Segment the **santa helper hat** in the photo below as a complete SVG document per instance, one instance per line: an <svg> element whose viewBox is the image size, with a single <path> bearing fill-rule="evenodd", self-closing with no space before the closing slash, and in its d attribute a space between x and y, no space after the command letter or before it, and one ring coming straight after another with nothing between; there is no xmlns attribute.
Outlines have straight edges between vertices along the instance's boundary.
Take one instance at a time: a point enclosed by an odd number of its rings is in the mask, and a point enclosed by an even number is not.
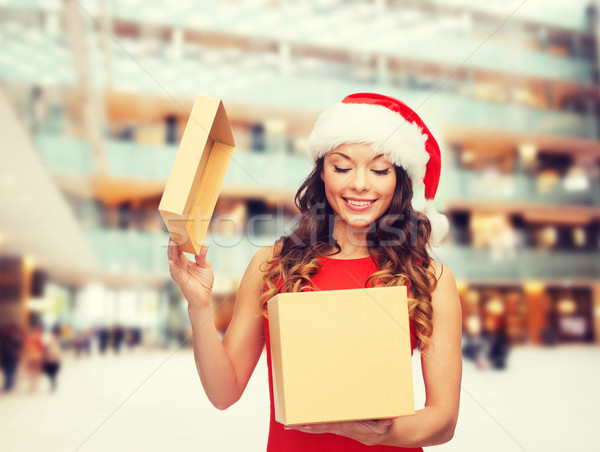
<svg viewBox="0 0 600 452"><path fill-rule="evenodd" d="M337 104L322 113L317 120L308 141L308 151L313 162L335 148L345 143L362 143L371 144L375 152L383 154L395 165L401 167L406 171L414 186L424 182L426 204L424 212L432 225L431 243L436 247L447 233L449 228L449 220L435 209L434 200L439 182L441 168L440 147L420 117L404 103L394 98L374 93L358 93L349 95Z"/></svg>

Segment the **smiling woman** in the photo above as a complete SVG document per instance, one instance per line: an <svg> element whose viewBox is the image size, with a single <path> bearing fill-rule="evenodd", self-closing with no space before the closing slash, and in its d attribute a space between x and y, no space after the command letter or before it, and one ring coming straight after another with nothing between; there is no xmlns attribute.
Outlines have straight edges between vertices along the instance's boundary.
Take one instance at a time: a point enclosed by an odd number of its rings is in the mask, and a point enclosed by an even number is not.
<svg viewBox="0 0 600 452"><path fill-rule="evenodd" d="M396 186L396 174L393 170L393 164L382 154L374 154L372 147L366 144L356 143L342 144L324 157L324 165L321 175L325 188L326 197L329 204L349 226L363 229L374 222L386 212L390 205Z"/></svg>
<svg viewBox="0 0 600 452"><path fill-rule="evenodd" d="M172 241L169 248L169 263L172 276L188 301L188 310L193 330L194 352L199 377L210 400L219 409L226 409L241 397L265 345L267 349L267 365L271 368L269 324L266 314L269 301L275 294L308 290L335 290L382 286L408 285L411 345L420 349L427 404L413 416L286 427L275 421L272 373L269 377L271 412L268 451L313 451L334 452L406 450L421 451L421 447L444 443L452 437L458 416L461 374L461 315L456 284L450 271L431 258L429 247L438 243L447 231L447 219L435 211L433 203L440 175L440 152L438 144L417 114L397 99L372 93L353 94L320 115L310 136L308 150L315 166L296 194L296 203L302 214L298 227L288 236L283 237L273 246L260 249L251 261L239 287L234 316L222 342L213 323L205 320L211 317L211 297L213 273L204 247L193 263L183 256ZM413 211L413 185L425 183L426 208L424 213Z"/></svg>

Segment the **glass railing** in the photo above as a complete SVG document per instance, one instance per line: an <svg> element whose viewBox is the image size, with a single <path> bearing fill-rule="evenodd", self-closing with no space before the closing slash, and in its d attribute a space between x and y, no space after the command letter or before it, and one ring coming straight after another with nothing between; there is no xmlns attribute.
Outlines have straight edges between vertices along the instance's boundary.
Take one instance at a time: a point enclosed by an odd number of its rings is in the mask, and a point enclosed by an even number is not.
<svg viewBox="0 0 600 452"><path fill-rule="evenodd" d="M312 163L307 155L292 155L279 152L248 152L234 150L224 183L235 186L252 187L297 188L312 169ZM177 152L177 145L163 145L139 144L132 141L122 141L106 139L103 143L108 174L112 177L166 181L168 177ZM88 140L70 137L63 135L36 134L35 143L45 164L49 170L58 174L71 173L90 175L96 171L91 144Z"/></svg>
<svg viewBox="0 0 600 452"><path fill-rule="evenodd" d="M104 229L93 229L85 232L104 270L114 274L152 274L161 275L168 274L167 254L166 247L168 243L168 233L151 233L134 230Z"/></svg>
<svg viewBox="0 0 600 452"><path fill-rule="evenodd" d="M169 234L165 232L155 233L133 230L107 229L89 229L86 234L104 270L112 274L138 274L168 276L167 249ZM241 278L252 257L260 247L272 245L277 237L264 236L256 237L251 240L246 235L232 236L219 236L207 235L204 241L209 244L208 258L213 266L215 273L221 276Z"/></svg>
<svg viewBox="0 0 600 452"><path fill-rule="evenodd" d="M131 141L104 140L104 147L107 165L107 171L111 176L123 178L160 180L167 180L177 152L177 146L170 145L150 144L141 144Z"/></svg>
<svg viewBox="0 0 600 452"><path fill-rule="evenodd" d="M544 192L537 188L534 176L519 173L503 174L490 171L482 172L447 167L443 169L438 202L442 204L454 199L467 200L521 202L548 204L567 204L587 206L600 206L600 184L590 182L588 189L569 192L561 181L552 191ZM274 189L296 190L312 169L312 164L308 156L286 154L279 152L255 152L235 151L225 179L225 186L263 190ZM163 181L167 179L177 151L177 145L149 145L126 141L105 140L105 153L109 175L120 178L141 179ZM57 135L36 135L35 141L41 155L48 168L57 174L72 173L88 175L95 171L91 146L86 140Z"/></svg>
<svg viewBox="0 0 600 452"><path fill-rule="evenodd" d="M139 10L139 0L122 0L109 2L111 8L117 16L148 22L181 26L191 26L204 27L210 23L211 16L225 20L224 27L241 16L251 17L252 13L257 16L262 12L269 12L273 10L273 5L265 1L263 6L258 2L251 2L247 5L242 4L219 6L218 2L210 1L182 1L180 6L165 4L158 0L154 2L146 0L144 9ZM502 18L512 17L523 20L582 31L586 31L585 9L590 0L553 0L551 4L544 2L523 3L522 1L492 0L483 4L477 0L435 0L431 2L443 7L448 6L496 16ZM62 0L3 0L2 6L9 8L35 9L53 11L59 11ZM92 0L84 0L77 3L89 14L98 14L99 10L98 2ZM300 12L319 14L318 3L308 3L302 7L298 6ZM398 12L396 8L390 8L386 14L392 15ZM410 8L410 3L403 2L402 9ZM280 3L285 6L286 1Z"/></svg>
<svg viewBox="0 0 600 452"><path fill-rule="evenodd" d="M36 134L33 138L36 147L45 165L50 171L58 174L69 173L74 173L84 175L90 175L96 172L92 147L89 140L62 135L48 134Z"/></svg>
<svg viewBox="0 0 600 452"><path fill-rule="evenodd" d="M293 190L297 189L312 170L313 164L307 155L293 155L277 153L235 152L233 156L225 180L226 184L238 186L284 188Z"/></svg>
<svg viewBox="0 0 600 452"><path fill-rule="evenodd" d="M391 9L383 14L359 15L356 7L339 4L324 8L301 7L283 3L279 9L267 4L259 5L230 5L212 2L202 6L201 14L195 5L185 13L179 8L164 8L162 4L154 7L147 5L141 12L136 1L120 1L115 3L113 13L117 18L139 22L147 21L191 29L201 27L205 31L241 36L251 39L283 40L298 45L333 48L354 53L358 50L371 54L430 61L451 66L466 66L505 72L510 66L510 72L525 75L590 82L593 66L591 62L496 43L491 40L484 41L472 39L459 23L460 19L448 14L448 22L456 21L448 31L434 25L438 17L409 10L417 15L406 24L402 9ZM585 26L585 3L581 0L577 0L578 4L544 5L532 11L531 5L503 4L498 16L509 17L522 6L521 14L531 21L569 23L576 28ZM408 33L402 29L407 26L411 29ZM490 28L489 35L493 34L494 29ZM151 13L160 10L160 14Z"/></svg>
<svg viewBox="0 0 600 452"><path fill-rule="evenodd" d="M193 2L166 4L160 0L145 2L141 9L139 1L112 1L111 11L116 19L194 29L249 39L284 41L296 45L332 49L353 54L361 53L435 63L454 68L463 66L511 74L585 83L593 83L594 62L582 59L557 55L470 37L470 32L455 26L443 32L428 15L413 19L409 33L404 31L402 17L393 17L394 12L361 18L349 6L338 5L320 11L309 7L295 13L292 8L253 4L246 5L212 1L200 7ZM241 97L254 91L264 102L277 101L272 85L272 77L287 79L293 90L311 99L304 87L297 86L293 73L300 74L305 64L312 65L314 61L303 62L301 57L291 58L288 69L281 70L276 54L241 52L196 48L173 51L171 44L160 40L132 40L120 36L117 42L112 43L112 89L120 91L154 91L173 96L206 93L222 98ZM15 33L0 31L0 39L3 43L3 55L0 61L0 79L55 85L75 85L77 78L65 40L49 33L14 22ZM105 85L105 61L98 34L88 38L92 78L99 88ZM49 2L29 0L26 8L60 11L60 1ZM98 16L98 1L89 0L77 3L87 15ZM585 6L578 4L566 17L580 16L583 22ZM22 2L6 1L0 6L6 8L20 8ZM322 60L313 73L336 64ZM343 92L363 91L373 83L350 82L364 87ZM23 54L36 55L23 64L20 58ZM350 63L341 74L353 74ZM563 11L544 4L543 10L548 10ZM330 78L337 82L343 77L331 74ZM155 49L144 55L140 48ZM260 81L267 81L269 86L262 87Z"/></svg>
<svg viewBox="0 0 600 452"><path fill-rule="evenodd" d="M500 281L506 280L517 281L528 279L596 279L600 277L600 258L598 252L584 251L556 251L521 248L516 249L513 255L499 255L488 249L476 249L471 247L446 244L434 249L434 256L451 270L457 279ZM167 254L168 233L148 233L130 230L96 229L88 231L87 235L105 270L111 273L168 275ZM260 247L272 245L277 238L273 236L260 236L250 239L247 235L229 236L216 236L208 235L205 240L209 245L208 258L213 266L216 275L232 278L241 278L252 257Z"/></svg>
<svg viewBox="0 0 600 452"><path fill-rule="evenodd" d="M402 99L416 110L433 131L454 127L469 128L481 131L506 132L518 134L529 134L597 140L600 136L598 121L595 115L563 111L537 109L510 103L496 103L474 99L443 91L434 91L435 85L430 89L403 89L393 86L365 84L327 77L304 76L296 77L275 76L268 80L257 79L253 90L238 88L234 85L212 85L204 90L201 83L195 91L181 94L192 96L199 92L219 98L226 99L226 103L237 103L253 105L271 105L286 109L311 110L318 111L327 108L346 96L349 92L380 91L397 98ZM127 151L140 144L110 140L105 140L107 152L115 152L114 159L119 160L121 151ZM144 153L165 156L164 147L159 145L148 145ZM146 83L149 91L154 90L163 94L162 88L151 81ZM220 72L218 68L204 69L198 71L211 71L211 78ZM228 80L229 74L221 74L221 80ZM144 161L137 159L137 165L144 165ZM131 88L135 93L143 88ZM250 79L254 76L249 73L244 75ZM272 97L265 97L265 91Z"/></svg>
<svg viewBox="0 0 600 452"><path fill-rule="evenodd" d="M600 256L598 252L560 251L540 250L525 248L516 249L514 255L501 255L489 249L477 249L465 246L445 245L435 248L434 252L438 259L451 270L456 278L471 280L487 280L491 281L537 279L559 279L563 280L576 279L596 279L600 277Z"/></svg>
<svg viewBox="0 0 600 452"><path fill-rule="evenodd" d="M476 128L483 131L487 130L542 135L552 135L584 138L593 140L598 138L598 127L597 120L594 115L586 115L570 112L536 109L518 105L487 102L458 96L453 94L439 92L423 101L415 100L419 115L435 125L442 127L448 127L455 126ZM411 98L415 96L409 92Z"/></svg>
<svg viewBox="0 0 600 452"><path fill-rule="evenodd" d="M433 0L433 2L442 6L450 5L455 7L482 13L488 15L494 15L503 19L510 17L514 19L526 20L535 23L546 24L581 31L588 31L585 15L585 10L590 0L553 0L551 5L546 2L524 2L520 0L509 1L505 0L494 0L483 3L478 0Z"/></svg>
<svg viewBox="0 0 600 452"><path fill-rule="evenodd" d="M564 179L559 181L552 189L543 190L537 186L535 176L522 173L503 174L498 172L488 171L483 172L453 168L444 168L440 183L440 199L441 203L456 200L521 202L554 205L600 206L600 184L589 181L589 188L576 191L568 190L565 186Z"/></svg>

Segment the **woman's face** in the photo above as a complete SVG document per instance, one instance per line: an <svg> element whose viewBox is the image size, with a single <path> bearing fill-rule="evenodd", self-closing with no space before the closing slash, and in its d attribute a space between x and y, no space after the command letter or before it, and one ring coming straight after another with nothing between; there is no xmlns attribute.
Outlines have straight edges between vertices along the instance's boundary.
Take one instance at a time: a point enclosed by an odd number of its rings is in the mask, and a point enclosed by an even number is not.
<svg viewBox="0 0 600 452"><path fill-rule="evenodd" d="M324 182L327 200L337 216L341 218L349 225L353 227L364 228L373 223L383 215L389 207L396 187L396 174L394 166L384 155L375 153L370 145L355 143L341 145L325 155L321 177Z"/></svg>

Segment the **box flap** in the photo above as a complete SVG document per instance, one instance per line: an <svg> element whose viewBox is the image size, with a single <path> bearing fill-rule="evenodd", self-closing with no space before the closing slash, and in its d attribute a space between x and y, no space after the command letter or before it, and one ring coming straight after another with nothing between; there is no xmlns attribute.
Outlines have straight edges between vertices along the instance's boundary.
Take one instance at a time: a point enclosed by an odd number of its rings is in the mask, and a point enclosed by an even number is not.
<svg viewBox="0 0 600 452"><path fill-rule="evenodd" d="M190 211L192 207L200 177L204 168L200 161L208 158L208 152L213 144L210 133L219 108L221 100L202 96L198 96L194 104L169 176L159 207L159 211L176 215L184 215Z"/></svg>

